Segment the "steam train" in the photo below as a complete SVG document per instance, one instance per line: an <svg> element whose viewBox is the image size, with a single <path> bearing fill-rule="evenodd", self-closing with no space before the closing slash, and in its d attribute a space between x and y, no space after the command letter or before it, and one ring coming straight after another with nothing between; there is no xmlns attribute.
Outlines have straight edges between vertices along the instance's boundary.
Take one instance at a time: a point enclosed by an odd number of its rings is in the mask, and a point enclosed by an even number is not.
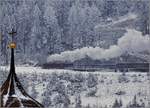
<svg viewBox="0 0 150 108"><path fill-rule="evenodd" d="M125 63L82 63L76 62L78 63L74 62L73 63L65 62L52 62L54 63L50 62L52 63L46 63L42 65L42 68L47 69L67 69L79 71L96 71L108 69L116 72L118 71L122 72L135 71L144 72L148 72L149 70L149 63L127 63L129 62Z"/></svg>

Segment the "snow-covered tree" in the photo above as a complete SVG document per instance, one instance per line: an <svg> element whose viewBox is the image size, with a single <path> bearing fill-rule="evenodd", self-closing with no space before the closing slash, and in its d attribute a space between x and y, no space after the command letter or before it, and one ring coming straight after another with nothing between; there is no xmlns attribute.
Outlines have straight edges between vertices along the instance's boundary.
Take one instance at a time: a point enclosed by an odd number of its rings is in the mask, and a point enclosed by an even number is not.
<svg viewBox="0 0 150 108"><path fill-rule="evenodd" d="M72 6L69 13L68 22L70 27L69 30L69 38L68 36L70 43L70 45L74 48L80 48L81 46L80 47L81 40L80 35L81 37L80 31L82 30L80 25L83 23L84 23L84 18L85 18L84 14L84 10L83 9L80 5L80 2L79 4L77 0L77 3Z"/></svg>
<svg viewBox="0 0 150 108"><path fill-rule="evenodd" d="M95 95L97 91L98 78L94 75L90 74L89 74L87 78L87 83L86 81L87 87L87 92L88 90L87 95L88 96L95 96Z"/></svg>
<svg viewBox="0 0 150 108"><path fill-rule="evenodd" d="M88 74L87 81L87 86L90 88L97 86L98 82L98 80L97 76L92 74Z"/></svg>
<svg viewBox="0 0 150 108"><path fill-rule="evenodd" d="M112 104L112 108L121 108L122 106L122 100L120 98L119 102L116 98L115 101L113 105Z"/></svg>
<svg viewBox="0 0 150 108"><path fill-rule="evenodd" d="M43 15L45 22L45 24L47 28L48 32L48 36L46 37L47 41L47 44L50 55L52 53L59 53L61 50L61 33L60 28L58 24L58 20L56 16L56 11L55 13L54 7L51 6L51 2L48 0L47 1L46 3L45 1L45 6L44 17Z"/></svg>
<svg viewBox="0 0 150 108"><path fill-rule="evenodd" d="M31 26L30 22L31 14L30 9L32 8L28 5L27 1L23 0L25 1L21 1L24 2L20 5L19 5L16 13L17 21L17 40L18 40L17 44L18 48L17 46L18 49L16 49L20 51L18 52L21 52L25 54L27 53L29 54L27 47L29 47L29 44L28 46L27 41L29 41L29 32L31 32L31 30L30 30L32 26Z"/></svg>
<svg viewBox="0 0 150 108"><path fill-rule="evenodd" d="M8 74L8 73L5 69L1 69L1 66L0 69L0 85L2 85L6 79Z"/></svg>
<svg viewBox="0 0 150 108"><path fill-rule="evenodd" d="M43 97L42 104L46 107L50 107L50 106L52 102L50 101L52 101L50 95L51 97L51 92L49 92L49 88L46 87L46 91L42 94L44 98Z"/></svg>
<svg viewBox="0 0 150 108"><path fill-rule="evenodd" d="M32 88L31 92L32 92L31 96L35 99L36 99L38 95L38 91L37 93L34 83L32 86Z"/></svg>
<svg viewBox="0 0 150 108"><path fill-rule="evenodd" d="M33 22L32 23L31 35L30 33L31 37L30 35L30 45L29 49L30 47L31 59L35 60L35 58L38 58L40 54L41 51L40 51L42 47L42 42L41 41L42 35L41 31L42 33L41 28L41 19L40 21L41 17L41 13L42 15L40 8L39 9L38 4L35 4L33 11L32 18Z"/></svg>
<svg viewBox="0 0 150 108"><path fill-rule="evenodd" d="M68 22L67 18L68 19L70 7L71 7L74 1L70 0L63 0L55 1L55 0L50 4L52 4L55 10L56 15L58 22L59 28L60 26L61 38L61 43L62 47L61 49L62 51L67 50L73 49L72 48L72 47L70 43L70 39L68 38L69 36L68 32L69 26Z"/></svg>
<svg viewBox="0 0 150 108"><path fill-rule="evenodd" d="M94 30L94 26L99 22L100 22L101 16L101 14L97 7L93 4L91 6L87 3L86 3L83 5L81 4L79 0L77 1L76 1L74 5L71 8L69 14L68 20L70 28L69 30L69 34L71 39L69 40L73 40L70 42L74 45L73 46L74 49L83 47L88 46L93 46L94 44L95 39L96 35Z"/></svg>
<svg viewBox="0 0 150 108"><path fill-rule="evenodd" d="M81 98L80 94L76 94L75 103L75 108L82 108L82 105Z"/></svg>

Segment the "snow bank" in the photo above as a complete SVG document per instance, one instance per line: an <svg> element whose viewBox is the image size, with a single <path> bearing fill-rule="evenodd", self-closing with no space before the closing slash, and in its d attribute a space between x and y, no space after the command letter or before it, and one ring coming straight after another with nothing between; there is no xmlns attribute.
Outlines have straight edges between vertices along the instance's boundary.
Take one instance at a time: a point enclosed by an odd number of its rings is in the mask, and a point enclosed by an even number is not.
<svg viewBox="0 0 150 108"><path fill-rule="evenodd" d="M127 29L127 31L124 35L124 36L119 39L117 45L111 45L109 49L105 49L98 47L86 47L79 49L77 49L73 51L67 51L60 53L62 54L57 54L51 55L48 57L47 62L61 61L64 62L66 61L73 62L77 60L79 60L88 56L94 60L108 59L118 57L124 53L127 52L138 52L149 51L150 41L150 37L148 35L144 36L143 36L141 32L131 29Z"/></svg>

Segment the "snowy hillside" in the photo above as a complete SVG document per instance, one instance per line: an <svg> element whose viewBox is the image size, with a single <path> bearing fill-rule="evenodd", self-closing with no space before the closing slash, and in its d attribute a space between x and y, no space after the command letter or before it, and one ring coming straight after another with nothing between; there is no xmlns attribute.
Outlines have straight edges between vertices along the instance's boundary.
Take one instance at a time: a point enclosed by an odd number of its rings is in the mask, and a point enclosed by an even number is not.
<svg viewBox="0 0 150 108"><path fill-rule="evenodd" d="M147 104L147 100L148 82L147 78L146 73L134 72L124 74L120 73L110 72L103 71L105 72L82 72L78 71L62 70L49 70L32 67L18 67L17 66L16 71L19 76L20 80L23 84L25 88L31 96L35 98L40 102L42 102L45 106L53 108L78 108L77 105L81 106L81 108L105 108L106 106L110 108L115 108L111 106L116 105L115 101L121 102L122 106L118 108L126 108L128 107L127 106L131 106L133 105L135 101L138 103L135 103L141 106L140 108L144 108ZM4 72L4 67L3 69L1 68ZM134 107L129 107L127 108L132 108ZM134 98L136 97L136 100Z"/></svg>

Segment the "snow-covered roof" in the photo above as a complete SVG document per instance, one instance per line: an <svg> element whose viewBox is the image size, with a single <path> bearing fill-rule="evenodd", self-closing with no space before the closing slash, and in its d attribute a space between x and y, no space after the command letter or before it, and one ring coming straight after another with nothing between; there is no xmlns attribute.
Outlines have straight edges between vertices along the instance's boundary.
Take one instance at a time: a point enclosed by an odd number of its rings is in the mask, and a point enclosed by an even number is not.
<svg viewBox="0 0 150 108"><path fill-rule="evenodd" d="M44 106L38 102L26 93L26 92L22 86L15 72L14 56L14 50L12 47L11 52L11 57L10 72L7 79L2 86L0 92L0 107L38 107L40 108Z"/></svg>

